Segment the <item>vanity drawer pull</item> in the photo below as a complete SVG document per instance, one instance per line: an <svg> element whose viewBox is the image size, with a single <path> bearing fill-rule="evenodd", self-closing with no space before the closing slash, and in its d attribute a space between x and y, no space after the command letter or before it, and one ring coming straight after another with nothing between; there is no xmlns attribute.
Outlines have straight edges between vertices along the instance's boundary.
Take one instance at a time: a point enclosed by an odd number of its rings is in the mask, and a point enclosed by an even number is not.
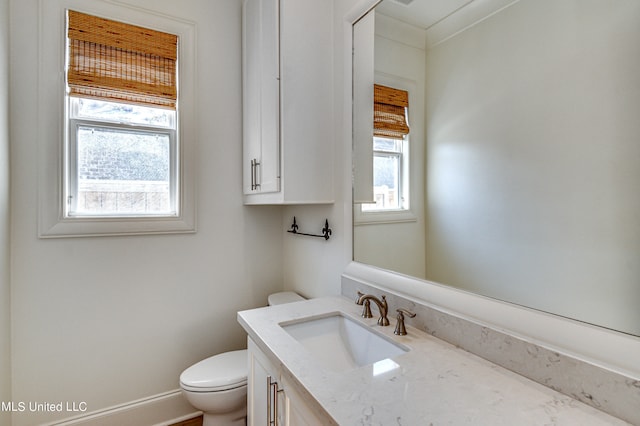
<svg viewBox="0 0 640 426"><path fill-rule="evenodd" d="M267 426L278 426L278 393L283 392L283 389L279 389L278 382L273 380L272 376L268 375L267 378Z"/></svg>

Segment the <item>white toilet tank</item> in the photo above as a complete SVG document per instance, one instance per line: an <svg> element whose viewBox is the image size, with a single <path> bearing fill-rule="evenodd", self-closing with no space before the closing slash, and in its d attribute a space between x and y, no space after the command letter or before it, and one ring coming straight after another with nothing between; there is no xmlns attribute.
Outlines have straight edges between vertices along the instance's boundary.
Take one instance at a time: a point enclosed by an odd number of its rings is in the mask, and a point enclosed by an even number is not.
<svg viewBox="0 0 640 426"><path fill-rule="evenodd" d="M296 293L291 291L284 291L286 292L281 292L270 294L268 297L268 305L272 306L277 305L299 301L305 300L303 297Z"/></svg>

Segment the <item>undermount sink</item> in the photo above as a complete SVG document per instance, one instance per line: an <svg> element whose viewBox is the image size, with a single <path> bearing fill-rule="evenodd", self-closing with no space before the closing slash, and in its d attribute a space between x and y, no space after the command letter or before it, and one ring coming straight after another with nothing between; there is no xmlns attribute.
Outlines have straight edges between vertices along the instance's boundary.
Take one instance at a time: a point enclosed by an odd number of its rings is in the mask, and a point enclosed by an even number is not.
<svg viewBox="0 0 640 426"><path fill-rule="evenodd" d="M315 359L325 367L338 372L373 364L390 359L395 356L408 352L408 348L396 343L377 333L371 328L363 325L337 312L327 316L304 319L290 323L279 324L284 330L307 349Z"/></svg>

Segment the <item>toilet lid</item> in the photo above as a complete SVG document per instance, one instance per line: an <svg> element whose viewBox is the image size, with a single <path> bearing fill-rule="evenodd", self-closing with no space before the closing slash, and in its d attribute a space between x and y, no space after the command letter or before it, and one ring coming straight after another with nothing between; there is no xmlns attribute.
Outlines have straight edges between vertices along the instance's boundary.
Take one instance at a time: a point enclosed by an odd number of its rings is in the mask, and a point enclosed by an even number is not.
<svg viewBox="0 0 640 426"><path fill-rule="evenodd" d="M247 384L248 361L247 349L222 353L203 360L186 369L180 376L180 381L181 385L184 389L199 392L221 391L236 388Z"/></svg>

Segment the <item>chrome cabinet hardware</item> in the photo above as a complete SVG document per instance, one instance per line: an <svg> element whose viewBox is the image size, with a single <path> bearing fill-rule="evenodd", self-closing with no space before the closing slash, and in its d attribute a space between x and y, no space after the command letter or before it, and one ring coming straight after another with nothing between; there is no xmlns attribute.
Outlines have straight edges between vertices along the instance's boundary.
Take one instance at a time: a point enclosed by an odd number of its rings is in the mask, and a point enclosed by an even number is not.
<svg viewBox="0 0 640 426"><path fill-rule="evenodd" d="M404 322L404 316L405 314L412 318L416 316L416 314L410 311L403 308L396 309L397 315L397 322L396 327L393 334L400 335L406 335L407 333Z"/></svg>
<svg viewBox="0 0 640 426"><path fill-rule="evenodd" d="M278 382L273 380L272 376L268 375L267 378L267 426L278 426L278 393L285 391L279 388Z"/></svg>
<svg viewBox="0 0 640 426"><path fill-rule="evenodd" d="M256 160L258 159L252 159L251 162L251 190L257 190L260 186L259 182L258 184L258 179L257 168L260 164L261 163Z"/></svg>

